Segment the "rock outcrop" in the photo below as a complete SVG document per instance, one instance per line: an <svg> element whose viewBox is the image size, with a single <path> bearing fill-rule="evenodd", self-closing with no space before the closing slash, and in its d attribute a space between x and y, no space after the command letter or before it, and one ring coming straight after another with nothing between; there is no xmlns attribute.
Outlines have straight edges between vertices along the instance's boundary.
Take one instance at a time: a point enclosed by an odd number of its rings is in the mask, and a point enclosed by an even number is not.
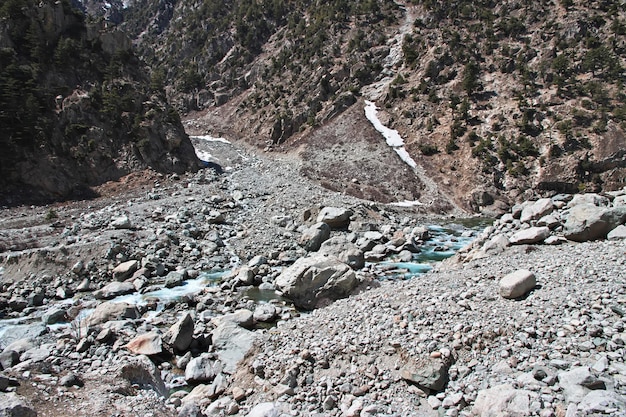
<svg viewBox="0 0 626 417"><path fill-rule="evenodd" d="M94 196L91 187L136 171L148 168L165 173L196 171L199 163L177 113L167 102L162 85L150 81L148 70L135 55L129 38L118 30L108 28L102 23L90 23L66 1L56 2L46 0L40 3L27 1L16 10L0 9L0 32L6 35L5 57L0 61L0 84L2 88L0 124L0 200L6 204ZM25 41L26 32L17 28L30 27L29 41Z"/></svg>

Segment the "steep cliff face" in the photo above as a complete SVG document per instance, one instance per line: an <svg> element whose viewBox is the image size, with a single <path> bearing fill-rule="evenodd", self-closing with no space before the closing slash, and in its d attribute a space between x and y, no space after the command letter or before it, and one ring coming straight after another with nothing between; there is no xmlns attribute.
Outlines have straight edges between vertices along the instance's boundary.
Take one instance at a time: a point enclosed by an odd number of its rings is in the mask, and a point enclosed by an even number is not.
<svg viewBox="0 0 626 417"><path fill-rule="evenodd" d="M463 207L480 210L487 205L505 206L537 194L620 188L626 181L626 97L623 93L626 63L626 6L618 2L594 1L477 1L375 0L361 1L333 0L325 2L269 0L220 2L213 0L136 0L123 9L120 27L129 32L146 60L162 71L169 97L182 111L201 111L208 128L248 140L262 147L292 149L316 139L318 127L343 116L346 108L363 105L361 97L377 102L382 120L404 137L408 151L435 183ZM350 177L341 180L327 178L350 193Z"/></svg>
<svg viewBox="0 0 626 417"><path fill-rule="evenodd" d="M146 68L134 54L129 38L120 31L107 29L104 24L87 24L82 14L72 9L67 2L9 0L0 7L0 193L6 203L68 198L89 193L89 187L121 176L138 169L152 168L164 172L180 172L197 169L198 162L190 142L183 129L177 112L167 104L162 85L156 77L151 79Z"/></svg>

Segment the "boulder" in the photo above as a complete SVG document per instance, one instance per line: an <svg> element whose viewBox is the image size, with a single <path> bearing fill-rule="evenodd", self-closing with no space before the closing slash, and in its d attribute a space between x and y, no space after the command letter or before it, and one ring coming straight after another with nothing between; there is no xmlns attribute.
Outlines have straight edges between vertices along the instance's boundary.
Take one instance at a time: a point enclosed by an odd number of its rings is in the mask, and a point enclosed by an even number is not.
<svg viewBox="0 0 626 417"><path fill-rule="evenodd" d="M552 200L549 198L542 198L529 205L524 207L521 213L520 217L520 221L524 223L529 223L530 221L539 219L544 216L549 214L553 211L554 207Z"/></svg>
<svg viewBox="0 0 626 417"><path fill-rule="evenodd" d="M131 384L136 384L142 387L150 388L162 396L168 396L168 391L161 377L161 373L155 364L146 356L140 355L129 359L116 370L116 372L118 379L124 380Z"/></svg>
<svg viewBox="0 0 626 417"><path fill-rule="evenodd" d="M123 281L131 277L135 271L137 271L139 264L138 260L131 260L122 263L118 265L113 269L112 274L114 280L119 281Z"/></svg>
<svg viewBox="0 0 626 417"><path fill-rule="evenodd" d="M220 361L212 358L212 355L205 353L198 357L191 359L185 369L185 380L189 382L209 382L213 380L217 374L219 374L222 370L222 365Z"/></svg>
<svg viewBox="0 0 626 417"><path fill-rule="evenodd" d="M182 285L185 280L188 279L188 275L187 271L183 269L183 270L172 271L167 274L165 278L165 284L164 284L166 288L173 288Z"/></svg>
<svg viewBox="0 0 626 417"><path fill-rule="evenodd" d="M256 308L253 314L254 320L257 322L270 322L274 320L277 315L277 311L274 305L267 303L259 304Z"/></svg>
<svg viewBox="0 0 626 417"><path fill-rule="evenodd" d="M213 345L217 356L223 365L223 372L229 374L234 374L237 369L237 364L242 360L252 347L256 338L256 334L237 325L231 322L224 322L213 331L212 336Z"/></svg>
<svg viewBox="0 0 626 417"><path fill-rule="evenodd" d="M235 275L235 280L236 284L243 285L253 285L254 283L255 274L252 268L247 266L242 266L238 271L236 277Z"/></svg>
<svg viewBox="0 0 626 417"><path fill-rule="evenodd" d="M419 242L423 242L429 239L430 238L430 234L429 229L425 226L417 226L412 229L409 236L411 241L416 243Z"/></svg>
<svg viewBox="0 0 626 417"><path fill-rule="evenodd" d="M527 270L520 269L503 277L499 284L499 292L502 297L512 299L520 297L524 295L536 286L536 279L534 274Z"/></svg>
<svg viewBox="0 0 626 417"><path fill-rule="evenodd" d="M118 296L132 293L136 291L134 284L130 282L119 282L115 281L108 284L99 290L94 292L94 297L97 299L101 299L108 300L114 298Z"/></svg>
<svg viewBox="0 0 626 417"><path fill-rule="evenodd" d="M19 363L20 355L19 353L13 350L5 350L0 354L0 365L3 371Z"/></svg>
<svg viewBox="0 0 626 417"><path fill-rule="evenodd" d="M93 313L86 319L89 326L99 325L110 321L124 319L135 319L141 316L140 315L136 307L127 303L120 303L106 302L97 306Z"/></svg>
<svg viewBox="0 0 626 417"><path fill-rule="evenodd" d="M563 390L563 394L565 398L566 402L570 402L579 403L591 390L589 387L592 382L598 380L591 372L590 368L586 366L581 366L579 367L575 367L568 371L560 372L558 375L559 384Z"/></svg>
<svg viewBox="0 0 626 417"><path fill-rule="evenodd" d="M183 317L178 322L171 326L169 330L165 334L163 338L166 345L170 346L177 351L184 351L188 349L193 339L194 327L195 327L193 319L189 313L185 313Z"/></svg>
<svg viewBox="0 0 626 417"><path fill-rule="evenodd" d="M420 388L435 391L442 391L447 383L449 378L448 371L450 366L445 362L438 359L428 359L430 360L420 362L417 366L413 365L405 367L401 372L401 377L406 380L415 384Z"/></svg>
<svg viewBox="0 0 626 417"><path fill-rule="evenodd" d="M571 200L568 203L566 207L570 208L574 207L578 205L594 205L598 207L605 207L609 206L610 202L609 198L597 194L591 193L587 193L583 194L575 194Z"/></svg>
<svg viewBox="0 0 626 417"><path fill-rule="evenodd" d="M348 265L355 270L362 269L365 265L365 260L363 251L360 249L345 236L337 236L325 241L321 246L319 250L319 254L324 254L332 256L336 258L340 261Z"/></svg>
<svg viewBox="0 0 626 417"><path fill-rule="evenodd" d="M21 396L13 392L3 393L0 397L0 416L13 417L36 417L37 413L29 403Z"/></svg>
<svg viewBox="0 0 626 417"><path fill-rule="evenodd" d="M489 240L483 245L479 253L474 256L474 259L477 259L485 257L499 254L505 251L507 247L511 244L508 238L502 234L496 234Z"/></svg>
<svg viewBox="0 0 626 417"><path fill-rule="evenodd" d="M536 243L541 242L545 239L550 235L550 230L548 227L543 226L539 227L531 227L527 229L520 230L513 234L509 239L510 243L514 245L523 244L532 244Z"/></svg>
<svg viewBox="0 0 626 417"><path fill-rule="evenodd" d="M626 225L620 225L607 234L607 239L610 240L626 240Z"/></svg>
<svg viewBox="0 0 626 417"><path fill-rule="evenodd" d="M50 325L66 321L67 319L66 315L66 311L67 310L55 307L53 307L47 311L43 314L42 318L42 322L47 325Z"/></svg>
<svg viewBox="0 0 626 417"><path fill-rule="evenodd" d="M331 230L330 226L326 223L322 222L318 222L304 231L301 236L299 240L299 244L307 251L312 252L319 250L322 243L329 239Z"/></svg>
<svg viewBox="0 0 626 417"><path fill-rule="evenodd" d="M317 222L323 222L327 224L330 228L335 230L342 229L347 229L350 222L350 218L353 214L351 210L343 208L329 207L324 207L320 212L317 218Z"/></svg>
<svg viewBox="0 0 626 417"><path fill-rule="evenodd" d="M276 280L276 287L299 308L312 309L326 299L334 300L348 296L353 289L359 284L354 272L349 266L332 256L327 256L320 254L298 259L294 264L282 271Z"/></svg>
<svg viewBox="0 0 626 417"><path fill-rule="evenodd" d="M626 207L620 207L610 208L600 207L590 204L580 204L575 206L570 210L564 225L564 236L570 240L580 242L605 238L609 232L619 225L623 224L626 217Z"/></svg>
<svg viewBox="0 0 626 417"><path fill-rule="evenodd" d="M612 413L616 413L620 415L626 415L626 398L623 396L613 391L603 390L593 390L586 394L578 405L578 410L584 415L594 415L594 413L607 415Z"/></svg>
<svg viewBox="0 0 626 417"><path fill-rule="evenodd" d="M247 309L239 309L232 313L226 314L222 316L214 317L211 321L214 325L218 326L226 322L230 322L245 328L249 328L253 326L254 320L253 316L253 312Z"/></svg>
<svg viewBox="0 0 626 417"><path fill-rule="evenodd" d="M141 355L147 355L147 356L159 354L163 352L161 335L155 332L150 332L137 336L130 341L126 346L126 347L131 353Z"/></svg>
<svg viewBox="0 0 626 417"><path fill-rule="evenodd" d="M212 383L208 385L204 384L200 384L193 388L181 401L183 406L188 406L195 405L200 408L204 408L212 402L219 395L222 390L221 384L224 380L223 374L220 373L214 378ZM201 416L205 414L197 414Z"/></svg>
<svg viewBox="0 0 626 417"><path fill-rule="evenodd" d="M531 404L531 398L534 394L530 391L521 389L514 389L510 384L505 384L486 389L480 390L478 394L472 410L472 415L484 417L494 417L498 416L521 417L531 415L530 402Z"/></svg>
<svg viewBox="0 0 626 417"><path fill-rule="evenodd" d="M561 223L559 219L555 216L553 214L549 214L549 215L544 216L537 220L537 226L545 226L552 230L556 228L561 225Z"/></svg>

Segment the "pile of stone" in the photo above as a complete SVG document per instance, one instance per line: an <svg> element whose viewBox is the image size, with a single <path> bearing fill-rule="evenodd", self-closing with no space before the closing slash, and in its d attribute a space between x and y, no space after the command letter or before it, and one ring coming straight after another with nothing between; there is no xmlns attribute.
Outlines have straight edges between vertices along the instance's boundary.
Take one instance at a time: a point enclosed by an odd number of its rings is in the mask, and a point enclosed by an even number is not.
<svg viewBox="0 0 626 417"><path fill-rule="evenodd" d="M596 194L558 195L551 198L544 198L534 201L529 201L513 206L512 210L494 222L493 226L485 229L470 246L461 252L460 256L466 261L482 258L502 253L509 245L543 244L556 245L569 241L578 242L592 241L600 239L619 240L626 239L626 189L615 192L609 192L603 195Z"/></svg>
<svg viewBox="0 0 626 417"><path fill-rule="evenodd" d="M530 252L523 246L510 246L500 255L449 265L417 279L382 283L381 287L352 296L305 316L279 324L278 328L264 336L233 382L233 387L250 393L239 403L240 415L329 416L538 416L542 417L600 415L617 416L626 414L626 304L624 250L622 242L603 240L572 244L535 246ZM520 292L513 289L518 281L527 282Z"/></svg>

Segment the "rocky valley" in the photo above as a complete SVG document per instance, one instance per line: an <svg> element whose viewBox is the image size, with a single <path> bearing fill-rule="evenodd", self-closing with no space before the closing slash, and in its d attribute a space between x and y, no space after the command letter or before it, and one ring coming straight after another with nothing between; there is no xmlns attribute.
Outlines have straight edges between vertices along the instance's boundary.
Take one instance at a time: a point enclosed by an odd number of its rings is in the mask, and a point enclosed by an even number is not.
<svg viewBox="0 0 626 417"><path fill-rule="evenodd" d="M626 149L623 88L626 10L620 2L539 1L332 1L94 0L54 1L5 0L0 9L0 416L252 416L526 416L557 417L626 415Z"/></svg>
<svg viewBox="0 0 626 417"><path fill-rule="evenodd" d="M247 149L207 136L191 138L199 154L220 164L220 171L209 167L197 173L165 176L145 171L98 188L101 197L92 200L3 210L0 237L2 250L0 343L3 349L1 408L8 415L208 416L213 415L272 416L312 416L539 415L543 416L622 415L626 412L624 355L626 298L625 190L609 194L559 195L519 205L486 228L462 224L462 218L421 213L415 208L374 203L327 190L299 174L302 162L295 157L267 158ZM416 260L431 249L435 260L458 254L441 263ZM421 273L409 274L410 267L421 267Z"/></svg>

